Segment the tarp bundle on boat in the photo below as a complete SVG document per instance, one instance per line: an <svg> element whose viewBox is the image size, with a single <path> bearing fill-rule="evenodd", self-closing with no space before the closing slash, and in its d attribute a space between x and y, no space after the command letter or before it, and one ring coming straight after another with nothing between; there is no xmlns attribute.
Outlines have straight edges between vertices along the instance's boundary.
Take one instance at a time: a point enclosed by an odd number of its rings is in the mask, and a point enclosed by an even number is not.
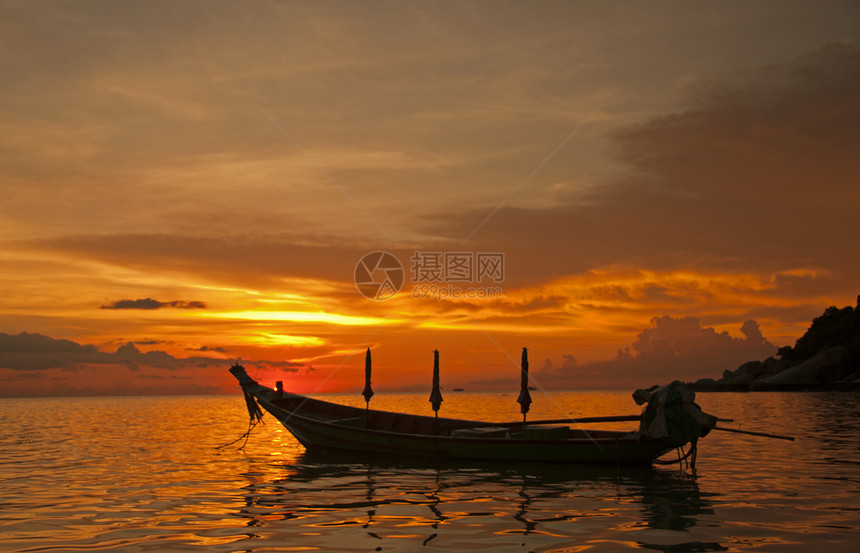
<svg viewBox="0 0 860 553"><path fill-rule="evenodd" d="M640 433L645 436L656 438L666 438L678 446L688 443L706 435L717 424L717 418L704 412L695 402L695 392L682 382L677 380L669 384L650 390L637 390L633 396L638 405L647 402L640 424Z"/></svg>

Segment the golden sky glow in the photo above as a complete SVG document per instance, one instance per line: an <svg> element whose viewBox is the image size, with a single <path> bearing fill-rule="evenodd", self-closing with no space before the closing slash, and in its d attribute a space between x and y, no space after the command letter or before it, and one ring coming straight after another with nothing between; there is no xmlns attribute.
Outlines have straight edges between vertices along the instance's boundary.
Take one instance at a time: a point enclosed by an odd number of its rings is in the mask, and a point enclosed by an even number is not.
<svg viewBox="0 0 860 553"><path fill-rule="evenodd" d="M285 322L316 323L350 326L373 325L382 323L385 319L344 315L321 312L262 311L236 311L238 312L205 313L201 316L239 320Z"/></svg>
<svg viewBox="0 0 860 553"><path fill-rule="evenodd" d="M444 385L504 388L518 380L509 358L528 345L537 374L551 387L635 387L668 379L713 376L793 342L827 306L855 304L860 270L855 238L860 114L860 10L855 2L755 4L698 3L478 2L432 4L361 2L117 2L6 2L0 8L2 87L0 96L0 368L4 394L213 392L235 389L224 369L237 358L270 381L281 379L298 391L360 389L364 348L373 348L376 386L389 389L425 389L433 348L442 351ZM416 276L415 253L503 254L504 277L433 281ZM385 302L365 298L354 285L359 259L373 251L390 252L404 268L402 289Z"/></svg>

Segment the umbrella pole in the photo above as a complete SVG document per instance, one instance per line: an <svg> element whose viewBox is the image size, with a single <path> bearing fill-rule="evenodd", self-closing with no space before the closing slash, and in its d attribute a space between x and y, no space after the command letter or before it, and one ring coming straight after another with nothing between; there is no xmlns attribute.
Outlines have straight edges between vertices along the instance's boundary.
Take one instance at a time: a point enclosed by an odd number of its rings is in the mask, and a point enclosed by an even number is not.
<svg viewBox="0 0 860 553"><path fill-rule="evenodd" d="M435 417L434 428L438 431L438 414L442 401L441 388L439 382L439 354L438 350L434 350L434 359L432 383L432 388L429 400L435 413Z"/></svg>
<svg viewBox="0 0 860 553"><path fill-rule="evenodd" d="M529 368L527 354L527 347L522 347L521 370L521 387L519 396L516 401L521 405L521 411L523 415L523 426L525 429L527 413L530 405L532 401L529 393L528 380L528 370Z"/></svg>
<svg viewBox="0 0 860 553"><path fill-rule="evenodd" d="M366 420L365 429L369 424L369 402L373 394L371 383L372 361L370 348L368 347L366 352L365 367L365 387L362 393L363 396L366 401Z"/></svg>

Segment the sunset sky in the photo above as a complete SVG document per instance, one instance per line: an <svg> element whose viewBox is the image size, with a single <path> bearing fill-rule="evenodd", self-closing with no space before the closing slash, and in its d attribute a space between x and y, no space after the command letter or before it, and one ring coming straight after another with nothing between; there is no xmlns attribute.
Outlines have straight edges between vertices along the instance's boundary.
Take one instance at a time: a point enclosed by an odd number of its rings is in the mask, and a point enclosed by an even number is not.
<svg viewBox="0 0 860 553"><path fill-rule="evenodd" d="M535 386L546 388L624 388L712 376L793 343L828 305L854 305L860 291L857 213L860 199L860 3L852 2L152 2L106 1L0 1L0 396L215 392L237 390L226 369L237 358L267 385L281 379L291 391L361 391L365 348L373 348L375 390L429 390L434 348L440 351L443 389L517 389L520 348L528 346ZM365 253L387 251L403 266L403 287L389 300L367 299L355 285L356 268ZM471 276L456 271L432 281L428 258L473 262ZM505 271L478 279L477 255L490 253ZM462 289L460 297L431 297L430 291Z"/></svg>

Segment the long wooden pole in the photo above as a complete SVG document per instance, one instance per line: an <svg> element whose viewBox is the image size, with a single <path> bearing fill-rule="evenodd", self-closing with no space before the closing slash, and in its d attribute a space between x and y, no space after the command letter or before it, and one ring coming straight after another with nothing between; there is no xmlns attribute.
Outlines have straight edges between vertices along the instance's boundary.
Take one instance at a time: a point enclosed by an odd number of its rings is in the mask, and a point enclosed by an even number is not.
<svg viewBox="0 0 860 553"><path fill-rule="evenodd" d="M619 422L633 422L641 420L641 415L620 415L618 416L605 416L574 418L538 420L528 423L537 425L544 424L583 424L596 423ZM482 426L495 427L520 426L522 422L483 422L475 423L469 422L469 428ZM718 418L719 422L733 422L733 419Z"/></svg>
<svg viewBox="0 0 860 553"><path fill-rule="evenodd" d="M529 421L529 424L533 424L537 425L544 424L602 423L607 422L625 422L640 421L641 415L623 415L621 416L612 416L590 417L577 419L573 418L539 420ZM470 424L470 427L487 426L518 426L524 424L521 422L481 422L476 424Z"/></svg>
<svg viewBox="0 0 860 553"><path fill-rule="evenodd" d="M772 434L761 432L750 431L735 429L720 427L713 427L714 430L735 433L764 437L770 438L781 439L791 441L795 441L795 437Z"/></svg>

